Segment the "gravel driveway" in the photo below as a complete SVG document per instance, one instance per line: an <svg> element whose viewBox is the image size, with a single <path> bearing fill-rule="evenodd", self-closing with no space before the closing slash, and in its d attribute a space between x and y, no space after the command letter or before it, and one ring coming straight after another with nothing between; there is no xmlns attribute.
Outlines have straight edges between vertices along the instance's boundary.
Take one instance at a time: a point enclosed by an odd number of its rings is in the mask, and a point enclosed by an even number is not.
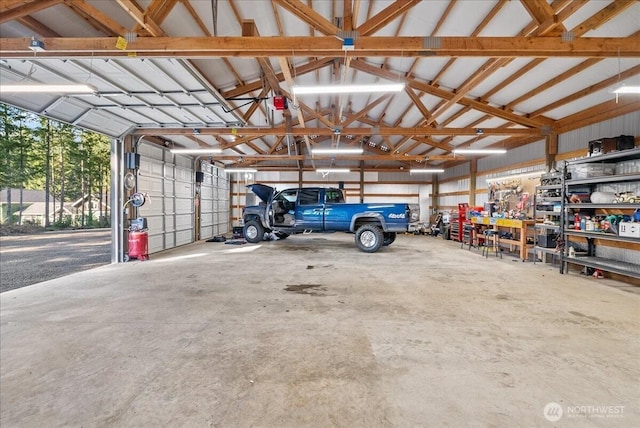
<svg viewBox="0 0 640 428"><path fill-rule="evenodd" d="M104 265L111 262L110 248L111 242L111 229L94 229L87 230L52 232L30 235L13 235L0 237L0 292L18 288Z"/></svg>

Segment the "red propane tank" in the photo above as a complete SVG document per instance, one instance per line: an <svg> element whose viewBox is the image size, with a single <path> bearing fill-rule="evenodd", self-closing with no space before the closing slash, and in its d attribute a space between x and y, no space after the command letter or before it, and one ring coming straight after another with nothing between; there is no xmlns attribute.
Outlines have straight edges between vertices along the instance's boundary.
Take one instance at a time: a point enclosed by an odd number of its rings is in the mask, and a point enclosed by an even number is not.
<svg viewBox="0 0 640 428"><path fill-rule="evenodd" d="M135 258L142 261L148 259L148 233L145 231L130 231L128 238L128 254L129 258Z"/></svg>

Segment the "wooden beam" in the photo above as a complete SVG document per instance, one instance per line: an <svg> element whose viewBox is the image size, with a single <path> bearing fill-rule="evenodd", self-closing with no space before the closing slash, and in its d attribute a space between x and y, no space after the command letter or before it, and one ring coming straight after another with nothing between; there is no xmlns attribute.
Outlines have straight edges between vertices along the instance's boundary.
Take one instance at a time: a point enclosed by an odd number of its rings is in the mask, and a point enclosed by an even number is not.
<svg viewBox="0 0 640 428"><path fill-rule="evenodd" d="M277 4L287 10L300 19L324 35L336 35L341 30L337 26L325 19L322 15L305 4L298 0L274 0ZM310 55L313 56L321 56L319 55Z"/></svg>
<svg viewBox="0 0 640 428"><path fill-rule="evenodd" d="M616 0L589 18L572 29L571 30L575 37L581 37L589 31L596 29L610 20L614 17L623 12L628 8L634 5L637 1L627 0Z"/></svg>
<svg viewBox="0 0 640 428"><path fill-rule="evenodd" d="M512 109L519 104L530 99L535 96L572 77L581 72L602 61L602 59L596 59L592 58L586 60L564 72L547 81L543 84L529 91L515 99L509 102L506 106L508 109Z"/></svg>
<svg viewBox="0 0 640 428"><path fill-rule="evenodd" d="M377 99L372 102L367 103L366 107L358 112L350 115L347 119L343 120L340 125L346 127L355 121L366 115L370 111L372 110L385 101L392 97L392 94L386 94L381 96Z"/></svg>
<svg viewBox="0 0 640 428"><path fill-rule="evenodd" d="M627 70L623 71L618 75L613 76L581 90L530 113L529 117L536 117L552 110L598 91L614 85L620 81L636 76L640 75L640 64Z"/></svg>
<svg viewBox="0 0 640 428"><path fill-rule="evenodd" d="M396 0L396 1L358 27L357 30L360 36L367 36L373 34L388 24L400 15L405 13L421 1L422 0Z"/></svg>
<svg viewBox="0 0 640 428"><path fill-rule="evenodd" d="M70 56L125 56L134 53L140 57L239 57L270 57L279 56L316 57L385 57L392 56L415 57L429 56L488 57L576 57L599 58L638 57L640 50L640 38L635 37L617 38L578 38L569 43L553 37L439 37L440 47L424 47L424 37L359 37L353 50L344 51L340 40L334 37L143 37L129 43L126 52L119 49L114 38L47 38L43 40L48 49L39 56L64 58ZM32 56L33 52L28 47L31 38L1 38L0 43L0 54L6 58ZM134 18L142 22L155 33L162 31L138 10L128 9ZM116 0L129 5L130 0Z"/></svg>
<svg viewBox="0 0 640 428"><path fill-rule="evenodd" d="M381 162L388 161L411 162L423 161L426 159L422 156L385 154L381 155L314 155L310 156L306 155L273 155L259 154L255 155L249 154L242 154L243 160L247 160L258 161L262 160L267 161L281 161L294 160L298 161L314 159L315 160L333 160L335 159L349 161L366 161ZM213 160L238 160L239 155L231 155L211 154ZM454 155L439 155L430 157L430 160L447 160L454 159ZM463 158L456 154L455 159Z"/></svg>
<svg viewBox="0 0 640 428"><path fill-rule="evenodd" d="M576 129L588 126L592 124L602 122L606 120L632 112L640 110L640 101L636 95L629 96L621 96L619 100L613 99L577 113L566 117L557 122L556 132L563 133Z"/></svg>
<svg viewBox="0 0 640 428"><path fill-rule="evenodd" d="M414 91L410 86L405 87L405 91L410 98L413 103L418 109L421 113L426 121L432 120L432 115L428 108L423 104L420 98ZM398 119L401 120L403 115Z"/></svg>
<svg viewBox="0 0 640 428"><path fill-rule="evenodd" d="M221 95L225 98L232 98L246 95L252 92L262 89L263 84L261 80L257 80L227 91L221 92ZM297 67L293 70L293 74L297 76L302 75L320 69L333 62L334 58L320 58L322 59L311 61L301 66ZM276 76L280 82L285 76L281 73L277 73Z"/></svg>
<svg viewBox="0 0 640 428"><path fill-rule="evenodd" d="M117 3L141 26L156 38L164 37L165 33L137 3L133 0L116 0Z"/></svg>
<svg viewBox="0 0 640 428"><path fill-rule="evenodd" d="M477 128L405 128L381 127L375 128L345 128L341 129L341 135L365 135L410 136L453 135L477 135ZM285 134L304 135L335 135L335 128L312 128L296 129L288 133L284 127L248 127L246 128L199 128L200 135L228 135L235 134L243 136L256 135L281 135ZM483 135L541 136L539 129L523 128L483 128ZM134 135L184 135L193 133L193 128L139 128L134 131Z"/></svg>
<svg viewBox="0 0 640 428"><path fill-rule="evenodd" d="M90 4L85 0L65 0L65 4L76 13L86 19L94 22L98 24L102 31L111 36L123 36L128 32L127 28L121 25L116 21Z"/></svg>
<svg viewBox="0 0 640 428"><path fill-rule="evenodd" d="M540 127L546 125L551 125L550 121L542 119L531 119L521 116L509 111L489 106L488 104L465 97L458 99L459 104L470 106L476 110L525 126ZM447 100L454 98L456 94L440 88L414 79L408 78L406 83L411 87L431 94ZM395 81L398 77L395 73L381 69L366 62L361 60L353 60L351 66L389 80Z"/></svg>
<svg viewBox="0 0 640 428"><path fill-rule="evenodd" d="M16 7L0 12L0 24L13 20L24 17L62 3L64 0L38 0L27 3L22 6ZM3 3L2 7L6 7Z"/></svg>
<svg viewBox="0 0 640 428"><path fill-rule="evenodd" d="M539 25L546 21L550 17L554 16L554 12L550 5L546 1L542 2L535 0L521 0L521 4L524 6L527 11L537 23Z"/></svg>
<svg viewBox="0 0 640 428"><path fill-rule="evenodd" d="M24 16L26 17L17 18L17 22L26 27L30 30L39 35L43 37L61 37L61 35L56 32L43 24L34 18L30 16Z"/></svg>

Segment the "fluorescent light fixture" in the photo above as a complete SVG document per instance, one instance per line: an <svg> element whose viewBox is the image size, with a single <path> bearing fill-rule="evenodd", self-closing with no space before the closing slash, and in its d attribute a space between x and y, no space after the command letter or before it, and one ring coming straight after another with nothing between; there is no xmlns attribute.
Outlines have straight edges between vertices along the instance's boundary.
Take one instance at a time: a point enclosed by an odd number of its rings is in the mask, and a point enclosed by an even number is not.
<svg viewBox="0 0 640 428"><path fill-rule="evenodd" d="M231 173L254 173L258 172L258 170L253 168L228 168L230 169L225 169L226 172Z"/></svg>
<svg viewBox="0 0 640 428"><path fill-rule="evenodd" d="M507 151L504 149L454 149L453 152L455 154L505 154Z"/></svg>
<svg viewBox="0 0 640 428"><path fill-rule="evenodd" d="M444 169L433 169L426 168L422 169L412 169L411 168L410 173L441 173L445 171Z"/></svg>
<svg viewBox="0 0 640 428"><path fill-rule="evenodd" d="M176 154L210 154L221 153L222 151L221 149L217 148L212 148L210 149L171 149L170 152Z"/></svg>
<svg viewBox="0 0 640 428"><path fill-rule="evenodd" d="M316 172L321 173L347 173L351 172L350 169L330 168L326 169L316 169Z"/></svg>
<svg viewBox="0 0 640 428"><path fill-rule="evenodd" d="M640 86L628 86L622 85L614 90L613 93L618 94L640 94Z"/></svg>
<svg viewBox="0 0 640 428"><path fill-rule="evenodd" d="M315 154L362 154L364 149L360 148L335 148L333 149L312 149L312 153Z"/></svg>
<svg viewBox="0 0 640 428"><path fill-rule="evenodd" d="M353 93L393 92L399 92L403 90L405 86L403 83L395 83L391 84L381 84L359 85L342 85L338 84L334 85L318 86L293 86L292 91L295 95L318 94L330 94Z"/></svg>
<svg viewBox="0 0 640 428"><path fill-rule="evenodd" d="M92 86L84 84L2 84L0 87L0 92L27 93L94 93L98 90Z"/></svg>

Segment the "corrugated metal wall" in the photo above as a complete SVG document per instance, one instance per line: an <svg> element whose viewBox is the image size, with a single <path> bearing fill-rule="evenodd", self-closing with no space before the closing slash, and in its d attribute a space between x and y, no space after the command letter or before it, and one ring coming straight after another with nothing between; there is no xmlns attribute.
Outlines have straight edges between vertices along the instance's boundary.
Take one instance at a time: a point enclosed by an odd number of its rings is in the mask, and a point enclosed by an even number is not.
<svg viewBox="0 0 640 428"><path fill-rule="evenodd" d="M588 148L588 142L594 140L601 138L614 137L621 135L627 135L640 136L640 111L636 111L628 114L559 135L559 153L565 153Z"/></svg>
<svg viewBox="0 0 640 428"><path fill-rule="evenodd" d="M546 154L545 151L545 141L543 140L524 146L508 150L508 155L494 155L488 156L478 159L477 164L478 175L484 171L488 171L505 168L511 165L530 161L538 159L541 159L543 165Z"/></svg>

